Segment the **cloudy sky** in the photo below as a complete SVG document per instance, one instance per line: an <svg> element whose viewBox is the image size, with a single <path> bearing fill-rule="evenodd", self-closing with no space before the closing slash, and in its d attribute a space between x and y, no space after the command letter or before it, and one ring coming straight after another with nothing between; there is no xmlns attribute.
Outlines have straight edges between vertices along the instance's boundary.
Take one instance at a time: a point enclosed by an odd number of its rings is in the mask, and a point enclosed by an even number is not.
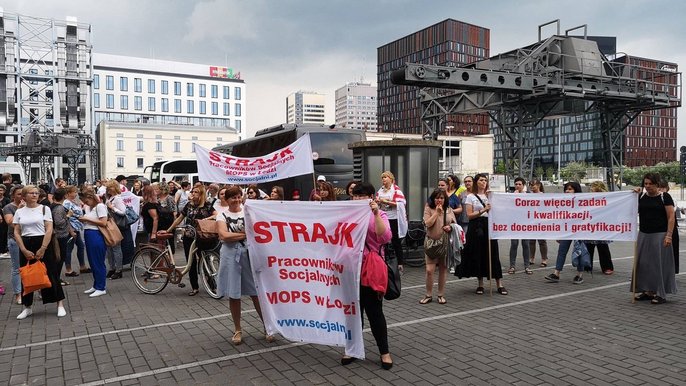
<svg viewBox="0 0 686 386"><path fill-rule="evenodd" d="M228 66L240 72L247 85L247 125L259 129L285 121L285 99L288 94L299 89L315 91L327 95L328 105L327 122L334 122L333 102L335 89L350 81L376 82L376 49L380 46L447 18L452 18L491 29L491 55L527 45L537 40L537 25L560 18L562 31L587 23L589 35L617 36L617 50L631 55L659 59L678 63L682 72L686 65L686 24L682 21L686 11L686 2L661 0L547 0L493 1L339 0L205 0L123 0L111 1L89 0L3 0L4 12L59 19L72 16L92 25L94 52ZM679 114L679 145L686 145L686 116ZM555 33L549 26L543 36Z"/></svg>

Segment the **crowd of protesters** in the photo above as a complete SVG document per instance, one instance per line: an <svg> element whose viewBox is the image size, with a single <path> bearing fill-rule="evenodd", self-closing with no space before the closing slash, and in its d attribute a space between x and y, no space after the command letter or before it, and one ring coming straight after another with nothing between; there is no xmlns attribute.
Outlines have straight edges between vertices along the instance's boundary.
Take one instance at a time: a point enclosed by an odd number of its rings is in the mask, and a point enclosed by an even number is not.
<svg viewBox="0 0 686 386"><path fill-rule="evenodd" d="M216 219L221 247L217 288L219 295L228 298L234 327L233 344L241 344L243 340L241 324L241 296L250 296L260 319L262 315L247 250L243 206L247 199L284 200L284 188L275 184L267 194L254 185L245 187L172 181L152 184L135 181L129 187L124 176L90 185L73 186L58 178L52 186L16 185L4 174L0 194L3 214L0 229L7 236L0 238L0 253L9 253L13 265L9 275L15 303L24 306L16 319L25 319L32 314L33 292L23 294L19 268L40 260L45 263L51 286L40 291L42 303L57 303L57 317L67 315L63 286L70 285L68 279L84 274L92 274L92 285L83 292L97 298L107 293L107 280L121 279L123 267L135 253L131 228L120 229L124 237L120 243L108 247L98 227L104 226L109 215L125 216L127 209L121 194L135 195L140 198L139 210L146 241L155 242L160 233L172 233L183 223L195 226L200 219ZM437 242L459 234L456 229L461 228L465 236L464 248L458 251L452 241L443 256L426 255L426 293L419 303L426 304L433 300L434 271L438 269L438 304L446 304L445 287L448 268L459 277L477 277L476 295L484 294L484 278L495 279L498 294L506 295L497 241L489 238L488 215L491 210L489 180L486 174L463 177L464 186L460 186L460 179L452 175L438 181L437 189L428 197L423 219L428 237ZM665 303L667 294L676 293L675 273L678 269L678 251L674 251L673 240L676 236L673 201L658 174L648 173L638 189L640 226L637 260L631 289L638 293L635 300L648 300L655 305ZM401 242L408 228L404 196L390 170L381 173L379 190L368 182L352 181L345 188L347 199L369 199L372 213L368 227L365 252L373 250L396 255L401 272L405 259ZM381 357L382 368L392 368L382 298L370 288L360 286L360 315L367 314ZM511 240L508 274L515 274L518 247L521 243L524 272L531 275L538 243L542 268L548 264L546 240ZM591 255L598 250L602 273L610 276L614 270L607 241L577 240ZM308 198L312 201L334 201L338 199L336 189L320 175ZM560 240L558 249L555 270L544 278L549 282L558 282L572 241ZM528 185L524 179L516 178L514 192L540 194L545 191L540 181L532 180ZM195 264L189 271L190 297L199 294L198 268ZM184 231L180 236L186 260L194 238L193 233ZM580 183L569 182L563 186L566 193L581 193ZM573 284L583 284L583 266L578 266ZM593 183L590 190L594 192L608 191L603 183ZM344 355L340 363L347 365L356 359ZM75 246L79 267L71 265ZM274 342L274 337L265 333L266 342ZM456 265L452 260L457 251L460 256ZM292 197L299 199L299 192Z"/></svg>

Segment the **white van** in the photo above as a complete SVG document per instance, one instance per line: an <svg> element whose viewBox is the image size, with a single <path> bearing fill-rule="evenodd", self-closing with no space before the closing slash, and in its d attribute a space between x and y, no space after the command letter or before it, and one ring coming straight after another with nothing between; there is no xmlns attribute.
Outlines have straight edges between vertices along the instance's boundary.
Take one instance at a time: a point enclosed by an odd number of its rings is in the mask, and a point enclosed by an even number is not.
<svg viewBox="0 0 686 386"><path fill-rule="evenodd" d="M0 174L9 173L12 175L14 184L21 184L25 178L25 174L23 169L21 165L16 162L0 161Z"/></svg>

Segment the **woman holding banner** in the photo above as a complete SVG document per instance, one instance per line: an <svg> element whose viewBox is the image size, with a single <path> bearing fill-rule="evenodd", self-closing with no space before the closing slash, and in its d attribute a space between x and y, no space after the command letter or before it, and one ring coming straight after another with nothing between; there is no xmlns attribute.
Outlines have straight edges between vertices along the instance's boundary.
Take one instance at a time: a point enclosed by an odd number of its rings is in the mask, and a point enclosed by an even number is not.
<svg viewBox="0 0 686 386"><path fill-rule="evenodd" d="M675 294L677 291L672 243L672 236L675 223L674 202L670 195L659 191L660 176L656 173L647 173L644 177L642 186L646 191L640 196L638 205L639 217L639 231L637 243L637 251L632 284L632 291L641 293L634 299L639 300L650 300L652 304L662 304L666 302L666 293Z"/></svg>
<svg viewBox="0 0 686 386"><path fill-rule="evenodd" d="M489 190L488 177L484 174L476 174L471 192L465 200L465 206L469 220L469 225L466 236L466 242L462 257L462 263L457 267L455 275L459 277L477 277L479 283L475 293L479 295L484 294L483 277L496 278L497 292L503 295L509 294L502 282L502 270L499 258L498 244L496 240L490 240L488 225L488 213L491 208L487 195Z"/></svg>
<svg viewBox="0 0 686 386"><path fill-rule="evenodd" d="M366 313L374 337L381 356L381 368L388 370L392 368L393 364L388 346L387 325L382 306L383 295L379 294L370 287L360 285L360 316ZM383 257L384 252L382 246L390 241L392 237L390 225L386 213L380 210L378 204L374 199L376 189L370 183L360 182L353 189L353 200L370 200L370 207L373 213L368 224L363 260L370 251L379 251ZM345 366L353 362L356 358L344 355L341 359L341 364Z"/></svg>
<svg viewBox="0 0 686 386"><path fill-rule="evenodd" d="M614 271L614 267L611 258L611 254L608 241L597 240L585 241L588 252L590 253L591 269L592 271L594 252L597 247L601 269L604 275L612 275ZM609 192L604 182L600 181L595 181L590 184L590 192Z"/></svg>
<svg viewBox="0 0 686 386"><path fill-rule="evenodd" d="M540 252L541 260L540 267L547 267L548 258L547 255L547 240L541 239L543 240L529 240L530 259L529 261L530 265L533 265L535 261L536 247L537 242L540 248ZM540 193L544 193L544 187L540 180L536 179L532 179L529 184L530 189L531 193L537 194Z"/></svg>
<svg viewBox="0 0 686 386"><path fill-rule="evenodd" d="M241 296L245 295L250 296L256 311L262 320L262 315L246 244L245 223L242 202L242 189L238 186L234 185L220 191L224 193L223 199L228 203L228 209L217 215L217 225L219 237L222 242L220 254L220 265L217 280L217 290L219 296L224 296L229 298L230 311L234 325L234 334L231 342L236 345L242 344L241 311ZM269 344L275 340L273 336L265 334L265 339Z"/></svg>

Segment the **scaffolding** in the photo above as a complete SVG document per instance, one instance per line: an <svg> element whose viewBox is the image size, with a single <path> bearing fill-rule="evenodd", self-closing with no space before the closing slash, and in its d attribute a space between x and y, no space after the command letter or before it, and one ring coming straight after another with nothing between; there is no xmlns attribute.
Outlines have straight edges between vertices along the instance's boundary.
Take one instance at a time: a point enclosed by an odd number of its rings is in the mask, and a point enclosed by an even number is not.
<svg viewBox="0 0 686 386"><path fill-rule="evenodd" d="M49 180L60 175L71 183L83 182L78 170L86 168L85 179L96 179L98 170L97 145L94 139L91 120L92 114L90 99L92 78L91 46L91 26L70 17L63 21L5 13L0 10L0 96L0 133L5 139L0 146L0 156L12 157L24 167L26 181ZM59 170L60 165L67 167Z"/></svg>
<svg viewBox="0 0 686 386"><path fill-rule="evenodd" d="M451 67L408 63L390 75L394 84L424 87L420 95L422 107L422 122L425 137L435 139L443 127L446 115L486 112L504 136L503 156L508 180L517 175L532 178L536 126L544 118L579 115L595 112L599 114L608 184L614 189L616 174L621 174L625 128L643 111L681 106L681 73L669 68L651 68L638 66L619 60L610 60L601 53L596 42L586 39L586 25L573 28L561 35L559 20L538 26L539 39L536 43L462 67ZM557 24L557 34L541 40L541 28L549 24ZM584 38L569 36L569 31L584 28Z"/></svg>

